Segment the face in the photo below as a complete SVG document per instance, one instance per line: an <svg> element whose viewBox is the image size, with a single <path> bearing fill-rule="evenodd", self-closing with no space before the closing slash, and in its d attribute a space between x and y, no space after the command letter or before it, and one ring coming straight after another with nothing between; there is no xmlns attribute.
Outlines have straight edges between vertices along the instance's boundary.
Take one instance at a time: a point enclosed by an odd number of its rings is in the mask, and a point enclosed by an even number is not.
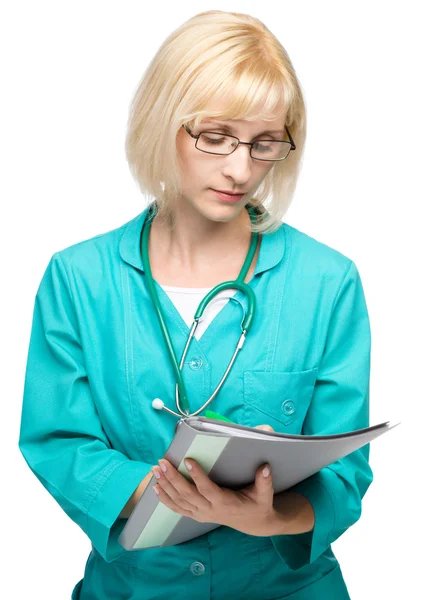
<svg viewBox="0 0 429 600"><path fill-rule="evenodd" d="M250 155L250 146L240 144L230 155L214 155L203 152L194 147L196 140L181 126L177 136L177 148L182 177L182 188L183 192L180 202L188 210L195 211L207 219L219 222L228 222L234 220L240 213L268 173L276 163L253 159ZM196 135L203 131L210 131L234 135L242 141L249 142L259 139L288 139L284 127L284 114L274 120L260 120L256 121L234 120L204 119L198 127L191 128L191 132ZM242 198L234 202L229 202L218 197L212 189L229 191L233 193L244 193ZM231 132L223 129L225 125L229 125ZM279 131L276 133L262 133L266 131Z"/></svg>

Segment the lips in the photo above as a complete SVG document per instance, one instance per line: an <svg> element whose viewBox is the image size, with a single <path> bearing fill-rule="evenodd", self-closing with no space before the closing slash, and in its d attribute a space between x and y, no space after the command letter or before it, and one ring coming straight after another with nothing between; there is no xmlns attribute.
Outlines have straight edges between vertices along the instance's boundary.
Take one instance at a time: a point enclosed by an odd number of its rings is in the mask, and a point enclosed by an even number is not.
<svg viewBox="0 0 429 600"><path fill-rule="evenodd" d="M244 193L242 194L233 194L220 192L216 190L212 189L216 195L219 200L226 202L235 203L240 201L244 195Z"/></svg>
<svg viewBox="0 0 429 600"><path fill-rule="evenodd" d="M214 191L226 194L233 196L242 196L246 193L244 192L239 193L235 193L228 191L224 190L220 190L212 188Z"/></svg>

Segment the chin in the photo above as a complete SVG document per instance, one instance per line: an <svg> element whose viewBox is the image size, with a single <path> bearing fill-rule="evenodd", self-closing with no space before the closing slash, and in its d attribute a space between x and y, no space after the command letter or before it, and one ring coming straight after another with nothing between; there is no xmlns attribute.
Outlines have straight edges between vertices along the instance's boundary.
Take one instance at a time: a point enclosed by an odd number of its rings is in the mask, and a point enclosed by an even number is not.
<svg viewBox="0 0 429 600"><path fill-rule="evenodd" d="M204 211L204 216L213 221L220 222L230 222L237 218L241 212L244 206L236 204L232 205L217 206L210 210Z"/></svg>
<svg viewBox="0 0 429 600"><path fill-rule="evenodd" d="M198 200L192 201L189 198L186 202L193 212L210 221L227 223L235 220L245 207L246 201L244 197L238 203L233 203L221 202L215 198L203 199L199 198Z"/></svg>

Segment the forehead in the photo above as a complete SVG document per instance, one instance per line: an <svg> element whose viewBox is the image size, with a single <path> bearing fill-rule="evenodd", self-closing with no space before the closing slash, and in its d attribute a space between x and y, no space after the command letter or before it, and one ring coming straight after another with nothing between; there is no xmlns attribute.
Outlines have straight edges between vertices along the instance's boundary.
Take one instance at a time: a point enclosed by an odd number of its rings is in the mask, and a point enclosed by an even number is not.
<svg viewBox="0 0 429 600"><path fill-rule="evenodd" d="M241 126L253 121L258 126L266 127L273 126L275 127L283 127L285 122L287 111L286 107L280 102L270 111L264 105L260 103L248 110L244 106L240 109L232 104L230 100L223 100L213 99L201 110L200 115L197 121L219 121L226 125L235 126Z"/></svg>
<svg viewBox="0 0 429 600"><path fill-rule="evenodd" d="M250 122L260 125L265 125L269 126L274 125L277 123L281 125L283 121L283 118L279 117L276 119L267 120L261 119L250 119L252 118L244 119L226 119L219 117L212 117L208 116L203 118L203 122L218 122L224 125L228 125L232 127L243 125Z"/></svg>
<svg viewBox="0 0 429 600"><path fill-rule="evenodd" d="M227 120L208 118L202 121L200 126L201 126L207 129L220 129L224 132L239 136L240 135L240 129L237 124L245 121L233 120ZM254 127L251 128L250 135L258 135L267 134L284 135L285 131L284 122L278 122L256 121Z"/></svg>

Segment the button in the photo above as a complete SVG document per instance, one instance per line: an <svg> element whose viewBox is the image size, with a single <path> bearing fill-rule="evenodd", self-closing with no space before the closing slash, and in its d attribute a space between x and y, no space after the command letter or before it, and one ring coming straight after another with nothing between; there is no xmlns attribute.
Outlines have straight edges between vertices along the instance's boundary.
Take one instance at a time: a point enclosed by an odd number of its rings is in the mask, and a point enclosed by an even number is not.
<svg viewBox="0 0 429 600"><path fill-rule="evenodd" d="M198 576L203 575L205 571L205 567L204 566L201 562L196 561L192 563L190 567L190 571L194 574L192 575Z"/></svg>
<svg viewBox="0 0 429 600"><path fill-rule="evenodd" d="M289 416L295 413L295 405L293 401L289 399L288 399L284 401L282 405L282 409L283 413Z"/></svg>
<svg viewBox="0 0 429 600"><path fill-rule="evenodd" d="M197 370L201 368L203 364L203 360L199 357L193 357L189 363L190 368L194 370Z"/></svg>

